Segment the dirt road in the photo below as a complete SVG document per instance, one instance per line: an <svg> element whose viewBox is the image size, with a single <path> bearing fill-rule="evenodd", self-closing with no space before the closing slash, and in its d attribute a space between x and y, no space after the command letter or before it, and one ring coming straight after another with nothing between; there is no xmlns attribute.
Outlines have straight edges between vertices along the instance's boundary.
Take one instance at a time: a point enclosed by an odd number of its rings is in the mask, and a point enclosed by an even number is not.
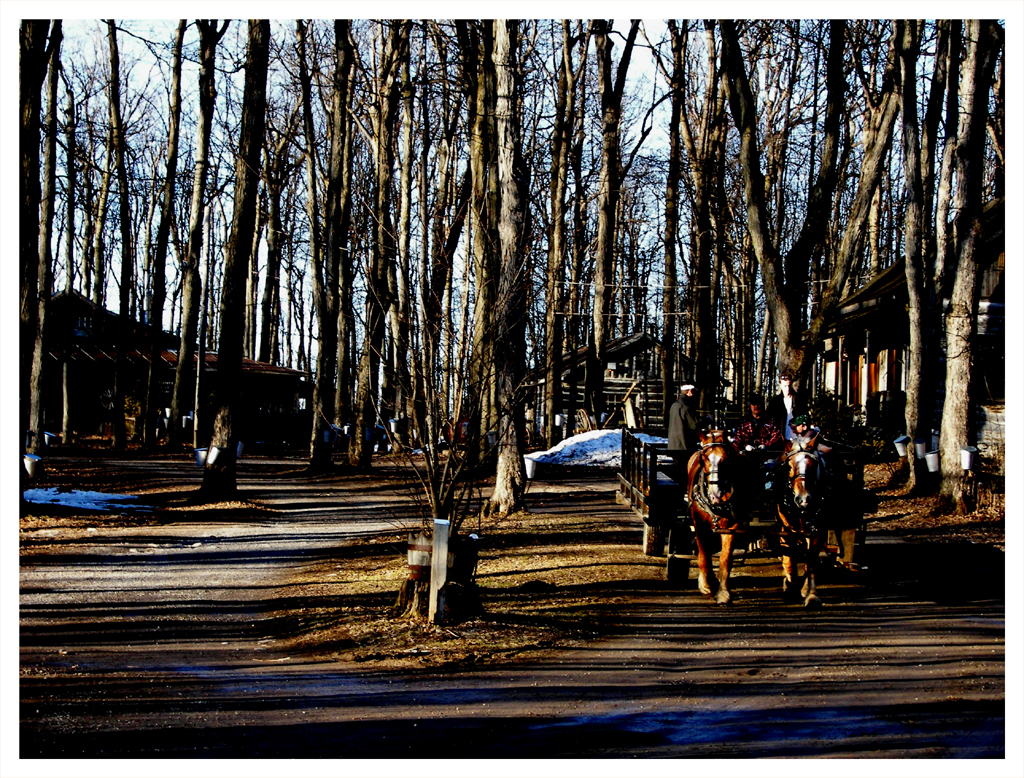
<svg viewBox="0 0 1024 778"><path fill-rule="evenodd" d="M714 607L691 587L620 582L605 591L604 637L573 647L540 654L527 663L393 672L367 671L358 664L294 656L284 650L265 614L280 604L297 572L330 557L332 548L394 529L407 507L393 493L382 511L381 497L357 483L320 490L300 479L268 479L253 469L241 483L274 511L254 518L51 528L22 531L20 744L22 760L85 758L504 758L745 757L1002 758L1006 756L1004 554L982 546L905 544L892 539L865 546L860 577L834 577L821 587L827 607L813 612L780 603L774 567L740 566L732 607ZM123 468L150 467L175 484L196 477L185 462L122 464ZM565 484L535 484L528 499L549 501ZM612 502L612 483L587 487L608 497L606 512L624 512ZM960 584L965 568L986 585L967 589Z"/></svg>

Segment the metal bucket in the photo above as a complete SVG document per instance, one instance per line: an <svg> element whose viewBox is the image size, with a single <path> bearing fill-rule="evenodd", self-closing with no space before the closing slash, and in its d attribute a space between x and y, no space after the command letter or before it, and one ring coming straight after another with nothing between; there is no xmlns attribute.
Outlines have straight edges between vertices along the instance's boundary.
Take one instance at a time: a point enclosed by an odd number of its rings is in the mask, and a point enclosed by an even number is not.
<svg viewBox="0 0 1024 778"><path fill-rule="evenodd" d="M894 442L896 449L901 459L907 456L907 447L910 441L909 437L904 435L896 439Z"/></svg>
<svg viewBox="0 0 1024 778"><path fill-rule="evenodd" d="M429 579L431 566L432 548L432 541L430 537L421 533L416 535L409 534L407 548L407 559L409 570L409 576L411 580Z"/></svg>
<svg viewBox="0 0 1024 778"><path fill-rule="evenodd" d="M960 449L962 470L969 471L974 469L974 464L977 452L977 448L972 446L965 446Z"/></svg>
<svg viewBox="0 0 1024 778"><path fill-rule="evenodd" d="M536 470L536 460L526 457L524 460L526 476L528 480L533 480L535 476Z"/></svg>
<svg viewBox="0 0 1024 778"><path fill-rule="evenodd" d="M938 451L927 452L925 457L928 471L931 472L939 472L940 459Z"/></svg>
<svg viewBox="0 0 1024 778"><path fill-rule="evenodd" d="M33 479L41 475L43 467L41 457L30 454L23 455L23 465L27 473L29 478Z"/></svg>

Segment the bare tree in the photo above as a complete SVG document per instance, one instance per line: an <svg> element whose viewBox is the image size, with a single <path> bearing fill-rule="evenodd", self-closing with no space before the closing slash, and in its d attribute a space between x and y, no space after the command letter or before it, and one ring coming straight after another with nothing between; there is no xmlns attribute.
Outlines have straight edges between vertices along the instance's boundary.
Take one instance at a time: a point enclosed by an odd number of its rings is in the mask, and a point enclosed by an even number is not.
<svg viewBox="0 0 1024 778"><path fill-rule="evenodd" d="M119 190L120 264L119 317L114 377L113 440L114 448L123 448L126 444L125 403L127 376L127 349L133 324L130 310L131 304L130 297L134 274L134 248L126 158L126 139L120 104L120 59L117 41L117 26L113 20L107 20L111 70L109 85L110 120Z"/></svg>
<svg viewBox="0 0 1024 778"><path fill-rule="evenodd" d="M494 66L496 74L496 118L500 212L498 226L501 258L496 310L495 363L499 402L497 474L489 508L496 513L512 513L522 506L525 482L522 448L524 430L521 412L521 383L525 373L524 339L526 312L525 307L528 176L522 156L519 105L521 78L518 61L519 20L496 20L494 24Z"/></svg>
<svg viewBox="0 0 1024 778"><path fill-rule="evenodd" d="M395 155L394 142L401 88L400 66L403 48L408 44L410 20L386 21L374 82L373 97L369 113L370 129L360 126L373 150L374 164L374 227L367 281L367 326L359 370L358 391L356 403L356 431L349 449L349 463L362 467L369 467L374 445L365 432L374 430L378 414L379 390L378 371L383 350L385 318L392 302L387 282L389 264L395 261L395 237L391 212L392 204L391 190Z"/></svg>
<svg viewBox="0 0 1024 778"><path fill-rule="evenodd" d="M564 286L566 265L569 258L567 234L567 206L566 199L569 170L569 153L577 119L576 102L576 83L581 74L573 63L573 51L582 36L574 33L570 20L562 20L562 55L558 58L556 82L556 101L552 134L550 177L550 199L551 205L546 293L545 340L546 345L544 426L550 443L554 443L555 416L563 410L561 381L564 334L566 319Z"/></svg>
<svg viewBox="0 0 1024 778"><path fill-rule="evenodd" d="M182 425L181 419L186 408L193 402L197 367L195 363L202 293L202 284L199 276L202 251L206 190L209 167L209 149L216 95L215 81L217 44L227 30L229 22L225 21L218 30L217 20L195 20L200 35L199 54L199 98L200 108L197 127L193 181L189 218L187 252L183 269L182 320L172 402L170 433L172 442L180 442ZM193 420L198 430L200 408L195 406Z"/></svg>
<svg viewBox="0 0 1024 778"><path fill-rule="evenodd" d="M43 139L44 145L43 176L41 194L41 211L39 225L36 231L38 242L38 293L36 325L37 331L33 346L31 358L30 399L30 418L29 428L33 434L30 449L33 453L41 454L44 444L44 433L43 374L48 342L47 325L49 302L52 292L53 260L51 244L56 196L57 121L56 117L57 85L60 67L60 49L62 38L62 20L54 20L50 33L50 40L47 51L49 62L48 70L47 105Z"/></svg>
<svg viewBox="0 0 1024 778"><path fill-rule="evenodd" d="M244 94L238 157L235 168L235 189L230 238L226 247L221 302L217 379L215 390L215 413L213 433L205 470L202 492L214 499L236 490L236 448L242 426L238 418L244 338L245 313L243 303L252 237L256 224L257 199L261 168L260 161L265 126L266 92L269 57L270 27L268 20L250 20L249 27Z"/></svg>
<svg viewBox="0 0 1024 778"><path fill-rule="evenodd" d="M946 317L946 393L944 398L940 439L940 458L942 477L940 495L962 512L968 511L958 450L968 443L971 427L972 376L979 293L979 269L987 262L981 251L984 238L982 224L985 143L989 100L995 66L1003 45L1003 30L996 21L967 20L965 24L965 49L961 73L959 127L956 156L956 175L958 183L956 202L956 255L958 260Z"/></svg>
<svg viewBox="0 0 1024 778"><path fill-rule="evenodd" d="M618 64L613 74L611 31L612 23L604 19L592 21L592 26L597 54L597 63L601 97L601 175L598 193L598 217L595 250L594 302L590 349L586 369L586 401L597 418L604 410L604 374L606 359L606 345L614 282L613 263L616 240L616 212L623 173L620 155L620 129L623 97L629 65L639 28L639 20L632 20Z"/></svg>
<svg viewBox="0 0 1024 778"><path fill-rule="evenodd" d="M29 385L34 347L38 336L39 294L39 242L40 236L39 211L41 196L40 186L39 141L42 86L45 80L49 55L46 45L50 25L49 21L26 20L21 23L19 73L20 103L19 249L21 277L20 323L22 392L19 418L24 429L28 429L30 412L29 401L31 394Z"/></svg>
<svg viewBox="0 0 1024 778"><path fill-rule="evenodd" d="M827 77L828 98L819 168L800 232L784 259L772 236L756 127L756 108L740 48L736 23L724 19L721 23L724 65L728 74L728 96L733 117L740 134L740 156L745 192L747 228L760 267L766 302L778 343L778 365L795 373L801 383L809 372L813 350L823 337L824 327L845 289L866 221L872 197L882 172L882 163L889 147L898 104L895 82L895 42L890 47L889 63L879 103L880 109L872 117L871 136L864 151L856 195L834 260L828 284L806 330L800 326L804 305L808 260L822 239L821 225L828 214L839 177L837 162L845 86L843 63L845 24L841 21L831 22Z"/></svg>
<svg viewBox="0 0 1024 778"><path fill-rule="evenodd" d="M172 61L172 79L170 95L167 158L161 198L160 220L157 231L155 253L152 264L152 300L147 321L151 329L150 352L150 365L145 402L142 408L144 422L143 441L151 446L155 442L154 427L152 423L152 410L157 406L158 384L157 380L163 331L163 317L166 298L166 261L171 225L174 219L175 182L177 174L179 129L181 112L181 89L182 47L187 24L185 19L179 21L173 46Z"/></svg>

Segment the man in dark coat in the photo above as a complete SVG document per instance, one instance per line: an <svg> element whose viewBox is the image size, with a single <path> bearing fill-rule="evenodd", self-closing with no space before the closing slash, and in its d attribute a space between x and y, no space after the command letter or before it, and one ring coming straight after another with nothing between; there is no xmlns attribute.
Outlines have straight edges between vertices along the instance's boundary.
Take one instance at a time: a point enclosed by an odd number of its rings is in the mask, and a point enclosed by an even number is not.
<svg viewBox="0 0 1024 778"><path fill-rule="evenodd" d="M697 417L694 407L694 394L695 386L691 383L686 383L681 386L677 401L670 407L668 429L668 449L673 450L683 450L692 454L697 450L699 441L697 433Z"/></svg>
<svg viewBox="0 0 1024 778"><path fill-rule="evenodd" d="M668 449L672 451L680 451L684 453L674 455L677 465L680 470L678 477L680 483L686 483L686 470L689 459L699 448L698 422L694 398L695 384L688 382L681 386L677 401L670 407L668 423Z"/></svg>
<svg viewBox="0 0 1024 778"><path fill-rule="evenodd" d="M793 432L790 422L796 417L808 414L808 406L805 393L796 391L792 385L792 372L782 371L779 377L779 393L773 396L767 406L767 413L773 420L776 426L782 433L785 441L793 437Z"/></svg>

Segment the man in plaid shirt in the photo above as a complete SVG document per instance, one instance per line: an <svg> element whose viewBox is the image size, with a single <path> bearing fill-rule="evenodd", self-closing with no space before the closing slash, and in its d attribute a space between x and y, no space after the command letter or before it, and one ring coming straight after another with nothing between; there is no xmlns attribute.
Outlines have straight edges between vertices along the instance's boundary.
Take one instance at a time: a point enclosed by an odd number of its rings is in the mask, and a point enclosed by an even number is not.
<svg viewBox="0 0 1024 778"><path fill-rule="evenodd" d="M776 423L765 411L765 402L762 395L755 393L748 398L750 413L742 419L735 436L735 446L741 453L778 447L784 439L782 432L778 427Z"/></svg>

